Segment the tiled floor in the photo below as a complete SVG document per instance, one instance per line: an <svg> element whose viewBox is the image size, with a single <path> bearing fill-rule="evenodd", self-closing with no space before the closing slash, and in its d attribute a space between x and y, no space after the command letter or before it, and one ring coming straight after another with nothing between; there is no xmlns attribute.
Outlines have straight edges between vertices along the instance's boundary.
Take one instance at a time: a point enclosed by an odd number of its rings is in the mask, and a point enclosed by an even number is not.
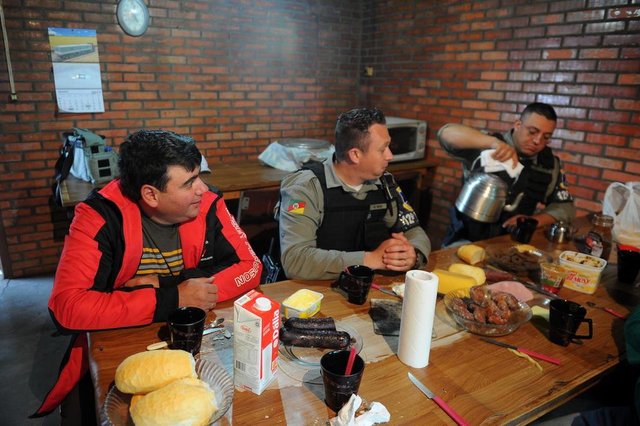
<svg viewBox="0 0 640 426"><path fill-rule="evenodd" d="M47 303L53 280L52 276L24 279L9 280L1 279L0 284L0 424L9 426L18 425L45 425L50 426L59 424L59 417L56 412L42 419L27 419L29 415L37 409L42 399L56 379L58 368L67 346L68 337L62 336L54 337L55 330L47 309ZM538 424L543 420L551 420L572 412L594 408L604 403L609 405L621 400L613 389L620 390L620 379L616 377L591 390L534 423Z"/></svg>

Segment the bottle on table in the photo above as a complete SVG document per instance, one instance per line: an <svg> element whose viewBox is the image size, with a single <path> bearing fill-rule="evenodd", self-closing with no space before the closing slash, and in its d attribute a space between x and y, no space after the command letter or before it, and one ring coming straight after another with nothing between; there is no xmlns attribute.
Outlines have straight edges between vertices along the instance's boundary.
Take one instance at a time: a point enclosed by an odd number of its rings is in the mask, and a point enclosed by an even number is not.
<svg viewBox="0 0 640 426"><path fill-rule="evenodd" d="M584 243L584 253L607 260L608 260L611 251L612 241L612 237L613 217L608 215L600 214L595 214L592 221L592 227L586 235Z"/></svg>

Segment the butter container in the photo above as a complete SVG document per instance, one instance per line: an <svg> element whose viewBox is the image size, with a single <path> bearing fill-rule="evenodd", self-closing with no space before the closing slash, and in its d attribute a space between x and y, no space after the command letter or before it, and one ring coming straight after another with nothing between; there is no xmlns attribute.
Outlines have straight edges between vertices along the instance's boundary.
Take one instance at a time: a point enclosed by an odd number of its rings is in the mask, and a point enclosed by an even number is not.
<svg viewBox="0 0 640 426"><path fill-rule="evenodd" d="M595 292L600 281L601 274L607 263L606 260L586 254L573 251L563 251L560 255L559 259L560 263L567 271L564 283L564 287L584 293L591 294Z"/></svg>
<svg viewBox="0 0 640 426"><path fill-rule="evenodd" d="M314 315L319 311L321 302L323 295L321 293L306 289L300 289L284 300L282 304L285 317L288 318L296 317L301 318L308 318Z"/></svg>

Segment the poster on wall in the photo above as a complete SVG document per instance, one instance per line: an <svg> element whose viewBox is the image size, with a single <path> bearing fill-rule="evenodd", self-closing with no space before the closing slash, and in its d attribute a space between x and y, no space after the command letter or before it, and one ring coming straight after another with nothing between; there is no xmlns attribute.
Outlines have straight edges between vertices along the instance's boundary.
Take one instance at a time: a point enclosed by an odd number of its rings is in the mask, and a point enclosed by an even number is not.
<svg viewBox="0 0 640 426"><path fill-rule="evenodd" d="M88 29L54 28L50 27L48 31L53 65L54 79L58 109L64 113L83 113L104 112L104 105L99 62L96 31Z"/></svg>

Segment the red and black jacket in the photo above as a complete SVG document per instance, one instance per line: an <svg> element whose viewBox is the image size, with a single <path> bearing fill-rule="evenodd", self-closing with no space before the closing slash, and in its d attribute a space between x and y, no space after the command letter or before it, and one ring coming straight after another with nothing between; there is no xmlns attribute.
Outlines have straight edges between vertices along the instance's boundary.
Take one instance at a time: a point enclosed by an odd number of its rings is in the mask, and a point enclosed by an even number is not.
<svg viewBox="0 0 640 426"><path fill-rule="evenodd" d="M88 369L86 331L91 331L147 325L151 323L166 320L168 313L179 306L177 284L189 278L215 276L219 302L236 297L257 286L261 275L262 265L249 244L247 238L227 209L223 199L215 192L209 191L203 195L199 215L195 218L178 226L183 255L184 268L179 277L161 277L159 289L151 286L124 287L125 283L135 275L141 259L143 245L141 215L138 205L123 195L119 187L119 181L115 180L77 206L56 273L48 307L54 322L62 332L73 335L72 343L65 356L58 380L34 416L43 416L55 409Z"/></svg>

